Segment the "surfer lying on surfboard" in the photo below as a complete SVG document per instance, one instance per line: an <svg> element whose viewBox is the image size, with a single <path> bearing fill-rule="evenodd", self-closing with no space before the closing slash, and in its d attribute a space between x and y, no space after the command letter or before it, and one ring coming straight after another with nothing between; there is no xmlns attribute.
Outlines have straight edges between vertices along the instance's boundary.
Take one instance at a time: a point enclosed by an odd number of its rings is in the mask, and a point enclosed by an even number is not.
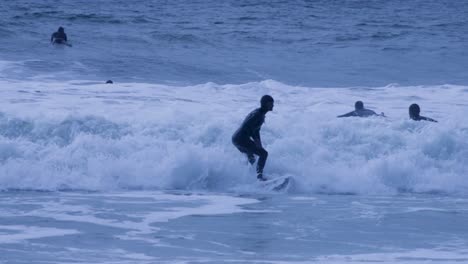
<svg viewBox="0 0 468 264"><path fill-rule="evenodd" d="M266 113L273 110L274 104L274 99L269 95L264 95L260 101L261 106L248 114L242 124L232 136L232 142L241 152L246 154L249 162L252 166L255 162L255 155L259 156L256 170L257 172L257 179L264 181L268 180L263 175L263 170L269 153L263 148L260 135L260 131L261 127L264 122Z"/></svg>

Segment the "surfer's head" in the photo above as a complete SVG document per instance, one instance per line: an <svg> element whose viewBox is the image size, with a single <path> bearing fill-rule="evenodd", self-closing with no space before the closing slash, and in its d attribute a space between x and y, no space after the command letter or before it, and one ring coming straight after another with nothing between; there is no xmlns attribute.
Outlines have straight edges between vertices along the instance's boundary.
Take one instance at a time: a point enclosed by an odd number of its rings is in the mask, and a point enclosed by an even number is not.
<svg viewBox="0 0 468 264"><path fill-rule="evenodd" d="M418 104L411 104L409 108L409 115L411 119L414 119L419 117L420 113L420 108Z"/></svg>
<svg viewBox="0 0 468 264"><path fill-rule="evenodd" d="M267 111L272 111L273 109L274 104L274 100L272 96L268 95L263 95L260 101L261 107L261 108Z"/></svg>
<svg viewBox="0 0 468 264"><path fill-rule="evenodd" d="M63 33L64 33L64 28L63 27L59 27L58 30L58 32Z"/></svg>
<svg viewBox="0 0 468 264"><path fill-rule="evenodd" d="M356 101L355 104L355 110L360 110L364 109L364 105L362 101Z"/></svg>

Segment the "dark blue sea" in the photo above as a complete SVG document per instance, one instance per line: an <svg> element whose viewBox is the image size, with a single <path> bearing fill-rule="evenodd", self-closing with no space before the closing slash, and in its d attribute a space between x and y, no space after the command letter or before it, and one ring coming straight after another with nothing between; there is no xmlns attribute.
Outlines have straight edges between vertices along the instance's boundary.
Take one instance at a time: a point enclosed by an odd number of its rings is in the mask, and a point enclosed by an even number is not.
<svg viewBox="0 0 468 264"><path fill-rule="evenodd" d="M463 0L344 0L340 1L322 0L263 1L259 0L187 1L127 1L107 0L91 1L75 0L53 1L44 0L36 1L2 1L0 8L0 59L17 63L7 76L23 79L40 75L66 79L74 78L99 80L110 79L124 81L193 84L212 82L223 84L237 84L270 79L294 85L337 87L362 86L382 86L392 83L403 85L466 84L468 77L468 2ZM49 37L59 26L63 26L74 48L57 50L49 45Z"/></svg>

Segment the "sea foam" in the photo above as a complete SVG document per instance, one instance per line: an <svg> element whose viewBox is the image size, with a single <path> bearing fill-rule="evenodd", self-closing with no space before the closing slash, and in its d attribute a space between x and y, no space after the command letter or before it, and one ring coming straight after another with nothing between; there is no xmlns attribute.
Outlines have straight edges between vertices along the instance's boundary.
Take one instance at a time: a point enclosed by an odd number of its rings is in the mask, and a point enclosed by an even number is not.
<svg viewBox="0 0 468 264"><path fill-rule="evenodd" d="M402 87L397 85L372 88L318 88L290 86L270 80L239 85L221 85L210 83L184 87L139 83L98 84L86 81L55 82L39 81L12 81L0 80L2 109L0 115L0 189L35 189L46 190L69 189L100 190L137 189L168 189L226 191L238 190L255 183L254 169L247 165L246 158L231 144L231 136L247 114L258 106L262 94L270 94L276 99L274 112L268 113L261 132L263 144L269 152L265 173L269 175L294 175L294 185L290 192L361 193L428 192L467 193L468 152L466 116L468 87L451 85ZM378 112L385 112L386 118L336 118L337 115L351 111L356 100L364 101L365 106ZM407 108L412 103L420 103L422 114L437 119L440 123L416 122L408 120Z"/></svg>

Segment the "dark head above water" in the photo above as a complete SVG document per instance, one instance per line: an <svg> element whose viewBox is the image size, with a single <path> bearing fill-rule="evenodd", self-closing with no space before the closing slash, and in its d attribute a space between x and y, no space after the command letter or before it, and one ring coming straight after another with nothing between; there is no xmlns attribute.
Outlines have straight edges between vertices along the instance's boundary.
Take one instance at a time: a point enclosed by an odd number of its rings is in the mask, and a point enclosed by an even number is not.
<svg viewBox="0 0 468 264"><path fill-rule="evenodd" d="M112 80L108 80L107 79L106 84L113 84L113 81Z"/></svg>
<svg viewBox="0 0 468 264"><path fill-rule="evenodd" d="M273 110L274 104L274 100L272 96L268 95L263 95L260 101L261 107L262 110L266 112L271 111Z"/></svg>
<svg viewBox="0 0 468 264"><path fill-rule="evenodd" d="M64 44L68 46L72 46L71 45L66 43L67 41L67 36L65 32L64 33L64 28L60 26L57 31L52 34L50 41L55 44Z"/></svg>
<svg viewBox="0 0 468 264"><path fill-rule="evenodd" d="M437 121L431 118L423 116L420 115L420 108L418 104L411 104L409 108L409 115L412 120L418 121L425 120L423 121L437 122Z"/></svg>
<svg viewBox="0 0 468 264"><path fill-rule="evenodd" d="M410 118L414 120L420 116L420 108L418 104L411 104L409 108L409 114Z"/></svg>
<svg viewBox="0 0 468 264"><path fill-rule="evenodd" d="M355 104L355 110L360 110L364 109L364 105L362 101L356 101Z"/></svg>

